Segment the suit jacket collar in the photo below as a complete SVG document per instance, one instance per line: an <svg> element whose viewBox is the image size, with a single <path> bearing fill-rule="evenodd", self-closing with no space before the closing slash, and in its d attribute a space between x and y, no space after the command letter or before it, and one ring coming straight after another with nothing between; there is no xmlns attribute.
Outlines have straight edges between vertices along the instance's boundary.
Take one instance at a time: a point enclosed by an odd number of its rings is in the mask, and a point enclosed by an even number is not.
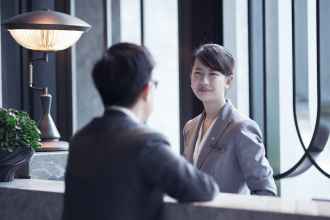
<svg viewBox="0 0 330 220"><path fill-rule="evenodd" d="M141 126L142 124L133 119L128 115L121 111L119 111L115 109L105 109L103 116L100 118L99 119L103 121L105 121L110 120L112 124L113 123L118 120L122 122L119 123L126 126L131 126L135 127L136 126Z"/></svg>
<svg viewBox="0 0 330 220"><path fill-rule="evenodd" d="M192 129L188 132L190 133L187 139L187 146L184 153L187 160L193 163L193 156L196 143L198 137L198 133L201 126L202 125L203 117L205 117L205 114L201 113L203 114L199 114L195 119L193 119L195 125L190 128Z"/></svg>
<svg viewBox="0 0 330 220"><path fill-rule="evenodd" d="M137 123L140 123L140 119L129 109L125 107L114 105L110 106L105 107L107 108L105 109L110 110L118 111L123 113Z"/></svg>
<svg viewBox="0 0 330 220"><path fill-rule="evenodd" d="M208 155L211 151L213 147L217 146L216 143L220 141L226 129L230 123L232 118L232 115L233 107L230 101L228 100L227 99L225 104L220 111L218 116L210 132L208 137L205 142L197 161L197 167L200 168L203 164ZM203 112L198 122L198 128L194 135L193 148L195 147L199 129L205 117L205 112Z"/></svg>
<svg viewBox="0 0 330 220"><path fill-rule="evenodd" d="M111 116L122 117L129 118L129 116L121 111L116 110L114 109L110 109L106 108L104 112L104 115L102 116Z"/></svg>

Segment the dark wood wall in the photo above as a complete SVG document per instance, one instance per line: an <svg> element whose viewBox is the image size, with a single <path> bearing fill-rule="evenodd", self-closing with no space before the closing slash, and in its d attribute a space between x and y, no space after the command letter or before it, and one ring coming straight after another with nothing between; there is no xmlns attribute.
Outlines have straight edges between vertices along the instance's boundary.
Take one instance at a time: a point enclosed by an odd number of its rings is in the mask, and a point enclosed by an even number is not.
<svg viewBox="0 0 330 220"><path fill-rule="evenodd" d="M216 43L223 44L222 23L223 20L222 15L222 1L197 1L183 0L178 2L179 14L179 61L180 75L179 79L180 93L180 130L182 130L184 125L187 121L201 112L202 108L201 102L196 99L191 90L190 85L190 74L193 60L192 59L192 54L197 47L204 43ZM181 139L181 147L183 145Z"/></svg>

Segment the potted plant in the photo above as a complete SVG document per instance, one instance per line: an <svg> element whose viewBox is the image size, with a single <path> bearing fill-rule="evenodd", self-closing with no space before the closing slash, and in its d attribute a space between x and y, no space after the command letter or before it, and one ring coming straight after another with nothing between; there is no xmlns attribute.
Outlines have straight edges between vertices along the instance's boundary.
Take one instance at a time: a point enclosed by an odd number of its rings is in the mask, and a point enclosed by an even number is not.
<svg viewBox="0 0 330 220"><path fill-rule="evenodd" d="M31 119L27 113L22 111L11 109L0 108L0 181L11 181L14 179L15 171L19 168L28 163L35 149L40 148L40 132L35 121Z"/></svg>

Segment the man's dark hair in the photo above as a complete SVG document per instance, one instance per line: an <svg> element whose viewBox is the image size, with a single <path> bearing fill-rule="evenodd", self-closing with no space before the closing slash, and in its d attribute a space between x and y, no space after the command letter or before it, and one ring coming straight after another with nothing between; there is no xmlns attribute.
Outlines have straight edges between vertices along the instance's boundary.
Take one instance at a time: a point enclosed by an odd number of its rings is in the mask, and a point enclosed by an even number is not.
<svg viewBox="0 0 330 220"><path fill-rule="evenodd" d="M228 50L222 46L217 44L204 44L197 49L194 54L194 60L197 59L205 65L210 68L214 70L218 71L227 76L233 75L234 73L235 60Z"/></svg>
<svg viewBox="0 0 330 220"><path fill-rule="evenodd" d="M127 107L134 105L138 97L147 83L151 80L151 76L154 65L154 61L152 56L148 50L144 47L129 43L119 43L110 47L99 61L95 65L92 72L94 83L102 99L104 106L117 105Z"/></svg>

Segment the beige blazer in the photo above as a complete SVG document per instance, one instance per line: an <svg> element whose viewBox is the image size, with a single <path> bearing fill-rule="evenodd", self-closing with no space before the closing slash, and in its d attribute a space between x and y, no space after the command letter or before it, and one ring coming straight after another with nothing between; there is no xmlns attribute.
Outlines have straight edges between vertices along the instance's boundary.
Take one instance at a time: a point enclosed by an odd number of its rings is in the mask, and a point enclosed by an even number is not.
<svg viewBox="0 0 330 220"><path fill-rule="evenodd" d="M221 192L248 194L266 194L270 193L276 195L277 191L273 176L273 171L268 161L265 156L265 151L260 130L256 122L241 114L234 108L229 100L227 100L211 130L198 157L197 164L198 168L214 177L218 184ZM198 134L199 129L205 116L205 112L187 122L183 129L184 143L184 155L191 163L193 157L194 149Z"/></svg>

